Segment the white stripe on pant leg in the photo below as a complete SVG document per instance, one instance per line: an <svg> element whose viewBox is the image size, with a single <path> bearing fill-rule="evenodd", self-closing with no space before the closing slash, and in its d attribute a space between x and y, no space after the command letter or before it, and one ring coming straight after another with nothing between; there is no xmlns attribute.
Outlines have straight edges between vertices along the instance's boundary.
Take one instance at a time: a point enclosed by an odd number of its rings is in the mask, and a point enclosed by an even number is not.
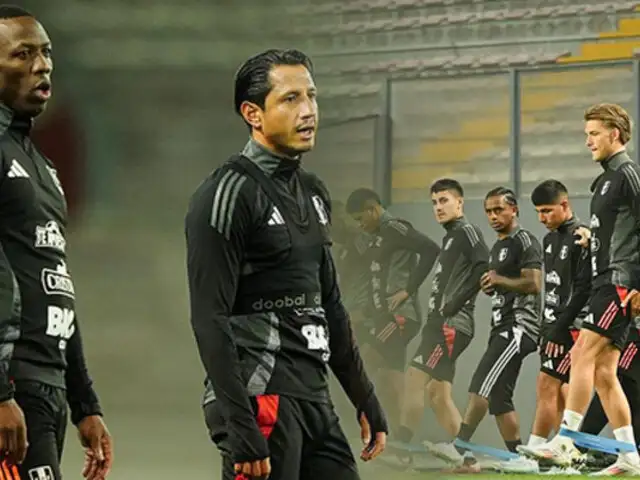
<svg viewBox="0 0 640 480"><path fill-rule="evenodd" d="M503 372L510 361L518 352L518 343L516 339L513 339L490 370L478 393L481 397L488 398L499 377Z"/></svg>
<svg viewBox="0 0 640 480"><path fill-rule="evenodd" d="M485 398L488 398L500 375L502 374L512 358L518 353L517 342L513 340L507 347L488 373L480 389L479 395Z"/></svg>

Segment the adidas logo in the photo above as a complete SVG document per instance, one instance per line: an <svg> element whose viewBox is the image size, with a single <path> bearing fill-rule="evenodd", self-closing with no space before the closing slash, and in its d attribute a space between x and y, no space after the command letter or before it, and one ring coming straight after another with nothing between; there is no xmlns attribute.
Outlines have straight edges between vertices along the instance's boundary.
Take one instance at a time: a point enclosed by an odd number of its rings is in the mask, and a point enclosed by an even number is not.
<svg viewBox="0 0 640 480"><path fill-rule="evenodd" d="M16 159L13 159L11 166L7 175L10 178L29 178L29 175L25 169L20 165Z"/></svg>
<svg viewBox="0 0 640 480"><path fill-rule="evenodd" d="M284 219L279 211L277 207L274 206L272 212L271 216L268 222L268 225L272 226L279 225L284 225L285 223Z"/></svg>
<svg viewBox="0 0 640 480"><path fill-rule="evenodd" d="M424 363L423 357L424 356L420 355L413 359L413 362L420 364Z"/></svg>
<svg viewBox="0 0 640 480"><path fill-rule="evenodd" d="M552 360L549 360L543 364L544 367L550 370L553 370L554 368L554 366Z"/></svg>

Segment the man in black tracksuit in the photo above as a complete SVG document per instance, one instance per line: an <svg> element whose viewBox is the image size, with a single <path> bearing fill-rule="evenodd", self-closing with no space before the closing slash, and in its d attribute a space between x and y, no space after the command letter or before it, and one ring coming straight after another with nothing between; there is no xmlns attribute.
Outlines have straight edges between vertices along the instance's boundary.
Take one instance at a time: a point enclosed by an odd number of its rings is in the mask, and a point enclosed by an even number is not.
<svg viewBox="0 0 640 480"><path fill-rule="evenodd" d="M65 231L67 216L65 197L54 167L37 149L28 136L35 116L43 111L50 95L52 66L50 41L41 25L27 11L14 7L0 6L0 24L3 29L3 40L0 44L0 74L3 84L0 96L0 302L0 451L4 452L1 479L57 480L61 478L60 464L67 420L67 402L71 410L71 420L78 427L83 446L88 447L85 477L96 480L105 478L111 465L111 440L101 417L101 409L86 366L75 308L75 289L67 266Z"/></svg>
<svg viewBox="0 0 640 480"><path fill-rule="evenodd" d="M360 458L371 459L384 449L387 428L385 417L361 361L346 312L341 301L329 242L330 202L327 190L317 177L301 169L300 155L313 147L317 118L316 92L310 59L296 50L269 50L247 60L236 74L235 95L236 110L250 127L251 138L240 155L235 155L203 181L191 199L186 219L187 256L192 326L208 379L204 402L206 419L211 437L223 454L223 479L265 477L275 480L319 479L350 480L359 479L355 461L329 397L327 363L357 409L367 444Z"/></svg>
<svg viewBox="0 0 640 480"><path fill-rule="evenodd" d="M369 267L370 295L366 316L365 342L369 348L364 359L375 372L376 383L387 386L380 393L395 438L402 441L407 441L407 431L401 427L404 400L406 393L423 387L413 385L412 378L407 374L408 362L407 348L418 333L422 324L422 314L417 291L430 272L439 253L439 247L434 241L414 228L410 222L393 216L384 208L377 193L367 188L360 188L350 194L346 206L347 212L360 224L360 228L371 235L371 241L366 255Z"/></svg>
<svg viewBox="0 0 640 480"><path fill-rule="evenodd" d="M474 310L476 297L480 289L480 279L488 269L489 252L480 229L467 221L463 214L464 194L462 186L456 180L444 178L437 181L431 186L432 203L436 220L444 227L445 231L432 285L426 326L422 331L421 343L410 364L410 374L421 379L421 384L424 388L408 394L405 409L404 430L408 441L419 424L424 411L424 392L439 423L452 437L458 433L462 419L452 397L452 385L455 374L457 360L470 344L475 332Z"/></svg>
<svg viewBox="0 0 640 480"><path fill-rule="evenodd" d="M528 450L546 442L551 432L559 426L565 401L563 390L568 382L571 363L570 351L578 336L581 323L588 311L586 307L591 291L591 270L588 250L576 243L576 231L582 226L572 210L567 189L561 182L551 179L540 183L532 192L531 199L540 220L549 231L543 239L543 250L545 283L540 340L540 372L537 379L536 398L536 411L528 444L517 448L526 454ZM522 463L520 458L515 464L508 462L506 468L511 471L521 471Z"/></svg>

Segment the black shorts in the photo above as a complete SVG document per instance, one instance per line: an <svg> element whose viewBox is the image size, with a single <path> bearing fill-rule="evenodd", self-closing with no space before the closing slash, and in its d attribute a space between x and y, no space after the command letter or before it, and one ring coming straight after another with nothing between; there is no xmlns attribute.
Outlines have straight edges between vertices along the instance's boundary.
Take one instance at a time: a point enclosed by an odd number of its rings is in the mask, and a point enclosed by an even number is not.
<svg viewBox="0 0 640 480"><path fill-rule="evenodd" d="M271 468L270 480L324 480L328 478L332 480L360 480L355 460L348 442L339 424L338 417L331 405L306 401L278 395L262 395L252 398L257 421L261 431L268 440ZM211 437L222 454L222 480L236 480L227 429L217 400L204 405L205 420Z"/></svg>
<svg viewBox="0 0 640 480"><path fill-rule="evenodd" d="M636 380L640 380L640 355L638 354L640 349L640 336L635 326L630 329L628 341L625 347L622 351L618 365L618 375L622 377L629 377Z"/></svg>
<svg viewBox="0 0 640 480"><path fill-rule="evenodd" d="M410 365L426 373L432 378L436 380L452 383L455 375L455 364L458 358L466 349L469 345L472 338L468 335L456 331L455 328L444 325L439 327L427 326L422 330L422 341Z"/></svg>
<svg viewBox="0 0 640 480"><path fill-rule="evenodd" d="M611 285L603 285L595 290L590 300L590 313L585 319L582 324L582 329L593 331L611 340L613 346L622 351L625 347L631 324L631 320L628 309L620 307L621 303L629 292L627 288Z"/></svg>
<svg viewBox="0 0 640 480"><path fill-rule="evenodd" d="M19 477L13 477L25 480L58 480L62 478L60 466L67 425L67 408L66 393L64 389L33 381L25 381L17 380L15 384L15 393L14 398L23 411L26 421L28 442L29 444L25 461L18 467ZM3 478L10 479L5 470Z"/></svg>
<svg viewBox="0 0 640 480"><path fill-rule="evenodd" d="M407 365L407 348L409 344L416 336L419 332L421 326L419 322L415 320L401 315L388 313L376 316L367 333L366 342L380 355L384 363L384 367L393 370L406 371Z"/></svg>
<svg viewBox="0 0 640 480"><path fill-rule="evenodd" d="M488 346L471 380L469 392L488 399L489 403L489 413L495 416L502 415L514 411L513 394L522 364L526 357L537 350L536 342L530 338L519 329L514 328L491 335Z"/></svg>
<svg viewBox="0 0 640 480"><path fill-rule="evenodd" d="M540 355L541 362L540 371L554 378L559 380L563 383L568 383L570 375L571 359L570 351L577 339L579 334L579 330L570 330L571 338L567 342L563 344L564 350L563 356L555 357L547 356L545 352L545 346L543 343Z"/></svg>

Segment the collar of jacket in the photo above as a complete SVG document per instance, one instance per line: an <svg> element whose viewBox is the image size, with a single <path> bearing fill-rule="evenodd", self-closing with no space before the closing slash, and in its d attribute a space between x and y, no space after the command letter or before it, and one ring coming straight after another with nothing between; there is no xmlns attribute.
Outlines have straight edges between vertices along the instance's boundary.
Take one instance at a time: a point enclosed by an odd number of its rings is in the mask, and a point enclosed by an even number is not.
<svg viewBox="0 0 640 480"><path fill-rule="evenodd" d="M625 149L624 149L609 157L608 159L601 162L601 165L604 170L616 170L624 163L631 161Z"/></svg>
<svg viewBox="0 0 640 480"><path fill-rule="evenodd" d="M467 224L466 218L463 216L450 221L443 225L445 229L445 230L450 231L459 226L461 226Z"/></svg>
<svg viewBox="0 0 640 480"><path fill-rule="evenodd" d="M562 233L573 230L578 224L579 220L575 215L563 223L558 227L558 231Z"/></svg>
<svg viewBox="0 0 640 480"><path fill-rule="evenodd" d="M247 142L241 154L253 162L264 172L269 176L280 175L290 175L300 168L301 160L299 156L294 159L277 156L252 138Z"/></svg>
<svg viewBox="0 0 640 480"><path fill-rule="evenodd" d="M380 217L379 224L378 228L376 232L380 231L380 228L386 223L387 223L395 218L393 215L386 210L383 210L383 211Z"/></svg>
<svg viewBox="0 0 640 480"><path fill-rule="evenodd" d="M4 104L0 103L0 135L4 134L8 130L15 130L27 135L29 134L33 124L33 118L21 118L16 116L15 112Z"/></svg>

